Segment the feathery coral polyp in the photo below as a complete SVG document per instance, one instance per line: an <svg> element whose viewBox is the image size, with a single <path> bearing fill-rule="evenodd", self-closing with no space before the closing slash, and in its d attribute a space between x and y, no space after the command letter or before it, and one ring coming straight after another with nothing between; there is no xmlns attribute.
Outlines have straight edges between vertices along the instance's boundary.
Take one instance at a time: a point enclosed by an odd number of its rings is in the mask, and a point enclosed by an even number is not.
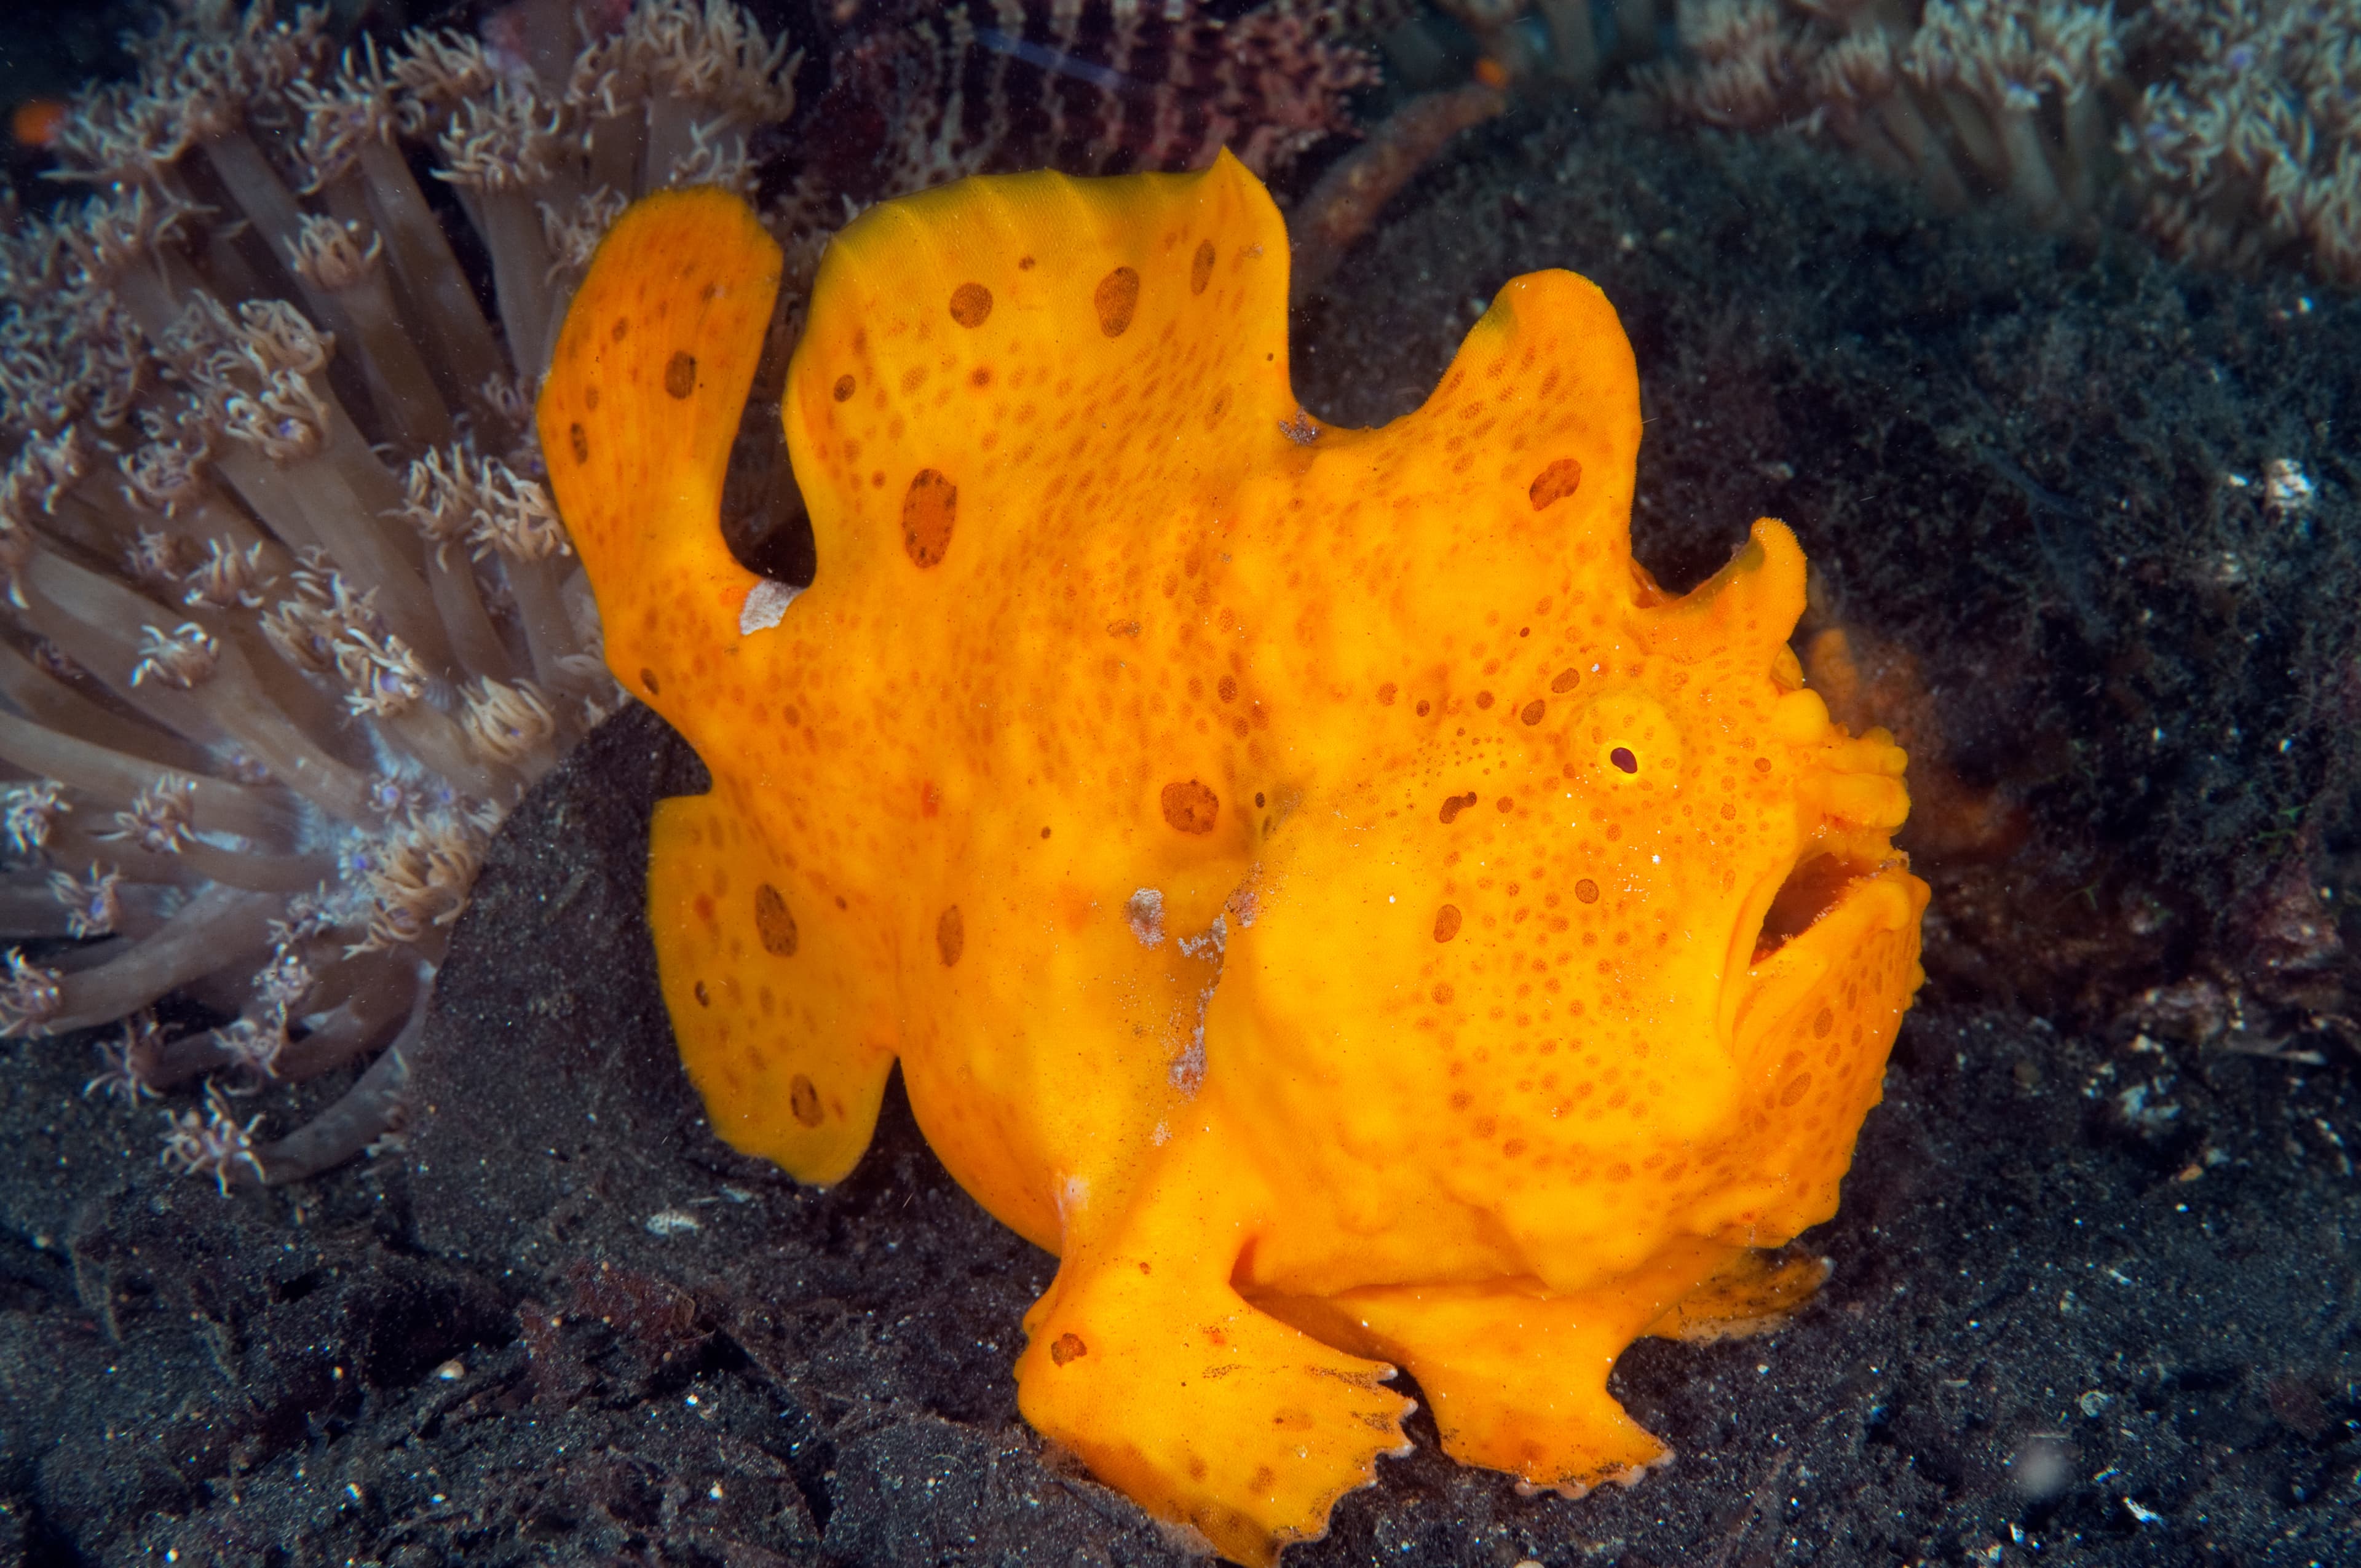
<svg viewBox="0 0 2361 1568"><path fill-rule="evenodd" d="M543 489L526 401L588 245L630 196L681 180L746 184L746 133L792 110L788 53L727 5L651 0L544 78L452 34L333 55L322 14L213 2L136 45L137 77L84 96L55 137L60 175L95 192L2 239L0 557L10 604L0 635L0 750L10 856L0 915L17 939L82 938L8 951L0 1026L32 1036L136 1018L93 1082L133 1099L211 1073L249 1088L301 1080L390 1051L312 1127L271 1142L217 1099L170 1115L165 1161L217 1180L290 1179L346 1157L396 1126L406 1040L493 830L511 804L617 698L598 663L595 616ZM488 320L412 153L424 148L489 258L497 304ZM137 1015L181 987L229 1021L170 1041Z"/></svg>

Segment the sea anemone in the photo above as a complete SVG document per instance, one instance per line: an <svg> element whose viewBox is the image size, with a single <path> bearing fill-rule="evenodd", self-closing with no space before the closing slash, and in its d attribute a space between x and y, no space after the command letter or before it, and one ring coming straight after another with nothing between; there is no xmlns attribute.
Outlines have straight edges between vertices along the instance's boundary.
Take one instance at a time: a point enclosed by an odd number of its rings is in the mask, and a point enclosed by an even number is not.
<svg viewBox="0 0 2361 1568"><path fill-rule="evenodd" d="M529 402L573 281L609 220L633 196L676 181L750 186L747 133L793 110L788 52L721 0L648 0L540 73L468 37L427 33L335 56L321 14L212 1L135 44L136 75L82 96L51 137L60 176L92 192L0 237L0 826L13 864L0 878L0 923L15 939L0 978L0 1028L43 1036L124 1022L90 1085L137 1100L205 1078L197 1107L168 1113L164 1159L217 1180L298 1179L336 1163L397 1129L406 1044L493 829L524 790L619 698L599 661L595 614L541 481ZM263 1142L224 1096L368 1065L344 1097L292 1135ZM210 1008L214 1025L169 1038L148 1010L177 992ZM497 308L487 317L460 249L481 255Z"/></svg>

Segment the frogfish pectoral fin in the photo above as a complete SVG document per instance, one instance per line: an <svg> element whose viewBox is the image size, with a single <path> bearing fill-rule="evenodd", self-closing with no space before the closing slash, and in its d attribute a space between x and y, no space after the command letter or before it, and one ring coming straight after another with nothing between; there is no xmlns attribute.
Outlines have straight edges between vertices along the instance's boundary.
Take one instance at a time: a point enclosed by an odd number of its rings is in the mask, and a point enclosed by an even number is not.
<svg viewBox="0 0 2361 1568"><path fill-rule="evenodd" d="M649 912L661 983L684 1065L704 1098L714 1130L735 1148L773 1160L800 1180L825 1185L849 1175L871 1139L894 1053L893 1014L877 977L886 972L863 947L872 926L846 919L835 897L815 894L810 881L787 875L739 802L717 793L663 801L650 834Z"/></svg>

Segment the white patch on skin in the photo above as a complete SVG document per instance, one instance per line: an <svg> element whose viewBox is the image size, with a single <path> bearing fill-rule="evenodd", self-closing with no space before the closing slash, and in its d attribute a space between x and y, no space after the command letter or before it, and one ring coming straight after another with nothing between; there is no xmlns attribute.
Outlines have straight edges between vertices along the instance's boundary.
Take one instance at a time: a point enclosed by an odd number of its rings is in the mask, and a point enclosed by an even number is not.
<svg viewBox="0 0 2361 1568"><path fill-rule="evenodd" d="M741 636L774 628L777 625L788 607L803 589L765 578L757 582L748 593L741 608L740 629Z"/></svg>
<svg viewBox="0 0 2361 1568"><path fill-rule="evenodd" d="M1174 1060L1170 1072L1170 1080L1174 1089L1185 1097L1192 1097L1202 1084L1206 1066L1202 1016L1205 1003L1210 1001L1212 988L1208 988L1199 1011L1199 1020L1192 1030L1190 1046Z"/></svg>
<svg viewBox="0 0 2361 1568"><path fill-rule="evenodd" d="M1204 956L1209 948L1213 956L1218 958L1225 952L1226 938L1226 916L1217 914L1213 925L1202 934L1195 938L1179 938L1178 946L1184 956L1194 958Z"/></svg>
<svg viewBox="0 0 2361 1568"><path fill-rule="evenodd" d="M1125 905L1126 916L1133 933L1143 945L1151 948L1158 946L1163 938L1163 896L1159 890L1143 887L1134 893Z"/></svg>
<svg viewBox="0 0 2361 1568"><path fill-rule="evenodd" d="M1071 1219L1086 1209L1089 1199L1089 1183L1086 1178L1076 1175L1068 1175L1060 1179L1055 1187L1055 1202L1061 1227L1067 1225Z"/></svg>
<svg viewBox="0 0 2361 1568"><path fill-rule="evenodd" d="M1173 1088L1185 1097L1192 1098L1202 1084L1207 1067L1204 1031L1205 1018L1221 977L1219 966L1225 951L1227 925L1225 916L1217 915L1212 926L1199 937L1180 938L1178 945L1183 955L1192 958L1213 957L1218 968L1197 997L1195 1019L1188 1046L1173 1061L1169 1077Z"/></svg>
<svg viewBox="0 0 2361 1568"><path fill-rule="evenodd" d="M1244 882L1235 889L1225 902L1225 912L1236 915L1241 928L1251 927L1259 911L1258 897L1254 880L1261 869L1257 864Z"/></svg>

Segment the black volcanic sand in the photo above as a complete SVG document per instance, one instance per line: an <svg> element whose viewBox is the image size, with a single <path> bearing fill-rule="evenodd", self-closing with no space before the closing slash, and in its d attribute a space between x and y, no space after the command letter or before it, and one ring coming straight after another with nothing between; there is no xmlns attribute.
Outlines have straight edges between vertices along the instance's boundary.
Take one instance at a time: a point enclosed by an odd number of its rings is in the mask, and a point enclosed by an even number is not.
<svg viewBox="0 0 2361 1568"><path fill-rule="evenodd" d="M1681 1457L1639 1487L1567 1502L1444 1461L1431 1422L1290 1565L1887 1563L2325 1563L2358 1561L2354 1142L2361 1137L2348 1047L2246 962L2239 902L2293 862L2344 910L2354 723L2333 718L2355 646L2350 366L2361 362L2361 312L2320 290L2188 277L2128 247L2016 237L1997 222L1938 220L1840 164L1779 147L1664 136L1568 115L1493 129L1418 182L1303 317L1299 383L1323 416L1378 418L1416 402L1490 287L1527 266L1575 264L1608 288L1637 342L1650 422L1642 472L1642 554L1672 583L1719 565L1758 510L1795 521L1843 622L1900 641L1917 657L1962 777L2005 792L2028 824L2023 849L1935 878L1993 915L1929 924L1930 988L1908 1021L1834 1222L1807 1238L1837 1268L1823 1296L1773 1338L1705 1348L1644 1342L1622 1358L1614 1390ZM153 1118L82 1099L87 1047L69 1039L12 1045L0 1080L0 1562L250 1563L1146 1564L1185 1561L1129 1503L1059 1466L1017 1418L1009 1370L1022 1311L1053 1268L950 1183L893 1089L875 1147L839 1189L807 1191L714 1141L673 1058L639 907L651 800L699 786L699 767L650 715L633 709L606 727L511 818L456 938L417 1072L408 1149L293 1189L233 1193L159 1171ZM2143 987L2202 972L2296 1021L2230 1050L2137 1035ZM2308 518L2273 517L2222 477L2298 461L2321 491ZM2313 942L2305 995L2354 989L2333 926Z"/></svg>

